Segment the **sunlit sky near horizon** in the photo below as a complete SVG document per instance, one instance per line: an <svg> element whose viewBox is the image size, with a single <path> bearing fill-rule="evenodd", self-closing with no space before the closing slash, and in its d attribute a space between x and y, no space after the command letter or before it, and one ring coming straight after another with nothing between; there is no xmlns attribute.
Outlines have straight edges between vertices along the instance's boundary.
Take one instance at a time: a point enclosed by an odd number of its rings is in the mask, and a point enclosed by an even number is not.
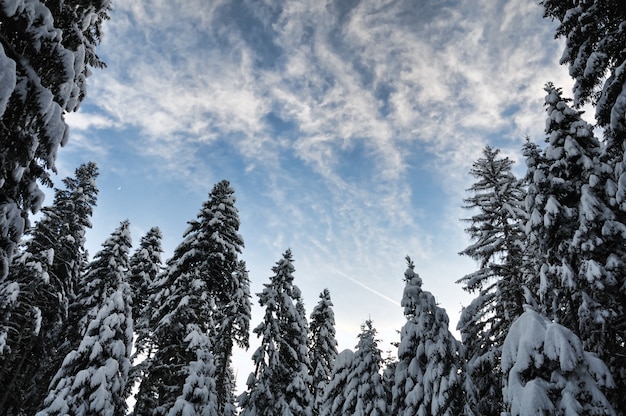
<svg viewBox="0 0 626 416"><path fill-rule="evenodd" d="M474 262L457 254L469 243L459 219L470 215L461 208L472 179L466 173L487 143L518 161L516 173L524 173L519 151L526 136L542 143L545 120L543 84L551 80L569 94L571 83L566 71L558 63L563 45L553 38L555 24L543 19L538 2L522 0L418 1L341 0L335 1L186 0L116 1L98 53L109 66L88 79L88 95L79 112L66 116L71 128L69 145L59 151L57 184L81 163L94 160L100 168L99 200L87 238L91 255L121 220L130 219L134 243L152 226L159 226L164 234L165 261L180 241L187 221L194 218L215 182L227 178L235 189L246 248L242 255L250 271L253 293L258 293L271 274L271 268L288 247L295 257L295 282L301 289L309 315L324 288L329 288L335 307L339 349L354 348L362 322L372 318L385 352L404 322L401 301L406 254L412 257L425 286L448 312L453 331L462 306L471 300L454 281L475 269ZM244 381L251 367L252 348L237 365ZM255 306L252 327L262 320L261 310Z"/></svg>

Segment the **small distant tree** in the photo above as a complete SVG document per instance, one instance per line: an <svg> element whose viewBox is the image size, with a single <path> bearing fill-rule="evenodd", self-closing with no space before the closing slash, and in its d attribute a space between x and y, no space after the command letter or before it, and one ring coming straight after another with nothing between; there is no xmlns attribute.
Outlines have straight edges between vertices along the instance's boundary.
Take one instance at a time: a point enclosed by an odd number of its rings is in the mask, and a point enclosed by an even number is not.
<svg viewBox="0 0 626 416"><path fill-rule="evenodd" d="M294 270L292 252L288 249L273 268L274 275L270 279L270 283L264 285L264 290L259 295L259 303L265 310L264 321L253 330L261 339L261 344L253 355L255 370L247 380L247 390L239 398L242 414L247 416L298 415L312 415L312 397L310 392L311 378L308 373L309 363L307 347L307 323L302 311L300 290L293 283Z"/></svg>
<svg viewBox="0 0 626 416"><path fill-rule="evenodd" d="M380 372L382 367L382 359L376 336L376 330L368 319L362 327L352 363L343 394L344 402L342 408L342 414L346 415L381 416L387 414L387 397Z"/></svg>
<svg viewBox="0 0 626 416"><path fill-rule="evenodd" d="M445 310L437 306L434 296L430 292L422 291L422 280L414 270L414 263L407 257L408 268L405 273L405 286L402 303L407 321L401 331L401 338L398 350L398 361L396 368L391 410L394 415L444 415L451 416L460 414L462 409L462 387L460 355L460 345L448 329L449 320Z"/></svg>
<svg viewBox="0 0 626 416"><path fill-rule="evenodd" d="M562 415L615 415L615 411L601 390L613 387L611 375L606 366L596 355L585 351L580 340L573 332L561 325L548 319L528 307L525 312L513 323L505 341L502 354L502 370L504 374L504 391L505 410L502 414L507 416Z"/></svg>
<svg viewBox="0 0 626 416"><path fill-rule="evenodd" d="M329 290L325 289L320 295L320 300L314 309L310 317L309 334L309 353L311 365L312 385L312 394L314 402L313 409L313 414L316 415L320 414L320 407L322 404L325 388L330 380L332 370L337 354L337 342L335 336L335 321L332 303Z"/></svg>

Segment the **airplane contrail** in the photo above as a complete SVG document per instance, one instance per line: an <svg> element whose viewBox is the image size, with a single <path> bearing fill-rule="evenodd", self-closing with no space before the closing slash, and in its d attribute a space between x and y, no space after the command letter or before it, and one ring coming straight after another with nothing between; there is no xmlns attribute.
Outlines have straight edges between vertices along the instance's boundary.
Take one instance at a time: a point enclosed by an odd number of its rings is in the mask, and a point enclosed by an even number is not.
<svg viewBox="0 0 626 416"><path fill-rule="evenodd" d="M400 303L393 299L381 293L370 287L359 281L344 273L340 271L337 271L337 273L354 283L371 292L388 301L397 306L401 306Z"/></svg>

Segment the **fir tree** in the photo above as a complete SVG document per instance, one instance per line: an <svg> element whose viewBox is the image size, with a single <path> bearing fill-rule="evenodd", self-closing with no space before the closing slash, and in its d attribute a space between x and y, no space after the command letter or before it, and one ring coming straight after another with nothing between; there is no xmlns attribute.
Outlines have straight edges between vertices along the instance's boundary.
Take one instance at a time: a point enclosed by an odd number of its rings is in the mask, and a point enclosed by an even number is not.
<svg viewBox="0 0 626 416"><path fill-rule="evenodd" d="M75 315L73 331L68 331L70 335L80 335L80 341L74 345L70 336L68 343L76 346L66 356L61 367L53 379L43 410L37 415L101 415L124 414L126 410L125 390L130 365L133 331L130 288L127 282L128 255L131 245L128 222L124 221L103 244L102 250L96 254L81 279L80 288L73 311Z"/></svg>
<svg viewBox="0 0 626 416"><path fill-rule="evenodd" d="M142 375L148 363L154 352L154 344L152 338L152 333L149 320L150 310L148 299L150 295L150 290L162 268L161 255L163 251L161 247L162 234L158 227L153 227L142 237L138 248L131 257L129 263L129 275L128 279L131 289L133 310L133 319L136 338L133 357L133 364L129 378L128 389L132 388Z"/></svg>
<svg viewBox="0 0 626 416"><path fill-rule="evenodd" d="M349 379L350 373L353 366L354 354L352 350L347 349L339 353L334 363L329 382L325 388L323 398L319 408L320 416L344 416L342 409L345 402L345 393Z"/></svg>
<svg viewBox="0 0 626 416"><path fill-rule="evenodd" d="M49 171L55 171L56 155L59 147L67 142L68 131L63 114L76 110L86 93L85 79L89 73L89 67L100 67L104 64L98 59L95 50L100 38L101 23L108 18L110 4L108 0L54 2L37 0L29 2L18 1L7 3L0 8L0 67L4 79L0 86L0 281L6 278L10 260L22 235L28 224L28 211L37 211L42 204L43 194L38 187L38 182L50 186Z"/></svg>
<svg viewBox="0 0 626 416"><path fill-rule="evenodd" d="M397 415L457 415L461 413L462 403L461 397L462 383L460 372L460 345L449 331L448 326L449 321L445 310L437 306L434 296L430 292L422 291L422 280L414 271L414 263L407 256L408 268L405 274L405 286L402 303L407 321L401 331L401 339L398 349L398 360L392 400L392 414Z"/></svg>
<svg viewBox="0 0 626 416"><path fill-rule="evenodd" d="M626 66L626 31L624 27L626 20L626 11L621 0L586 1L582 0L565 1L551 0L542 0L545 17L558 20L560 24L557 28L556 36L565 38L565 48L560 63L569 65L569 72L575 81L574 88L574 103L577 108L590 101L596 105L596 119L600 126L608 127L620 136L620 145L626 137L626 74L624 70Z"/></svg>
<svg viewBox="0 0 626 416"><path fill-rule="evenodd" d="M344 402L342 408L342 415L382 416L387 414L387 397L380 373L382 362L381 352L377 345L376 331L368 319L362 327L352 363L343 394Z"/></svg>
<svg viewBox="0 0 626 416"><path fill-rule="evenodd" d="M237 258L243 246L243 240L238 233L239 221L235 203L234 192L227 181L221 181L213 187L208 200L204 203L196 221L190 221L182 243L177 247L172 258L168 261L166 271L155 283L149 306L155 310L150 319L157 351L149 364L148 372L142 381L137 399L138 405L134 414L148 414L155 405L157 414L166 414L180 395L189 371L189 364L197 359L195 352L189 350L183 341L191 327L209 336L216 367L215 375L218 399L218 413L234 408L232 393L232 373L230 366L233 342L246 347L248 340L247 331L250 313L249 298L249 284L244 266Z"/></svg>
<svg viewBox="0 0 626 416"><path fill-rule="evenodd" d="M324 395L324 390L329 381L335 360L337 356L337 342L335 336L335 321L332 303L329 290L325 289L320 295L320 300L314 309L310 317L309 334L309 353L311 365L313 408L313 415L319 415Z"/></svg>
<svg viewBox="0 0 626 416"><path fill-rule="evenodd" d="M189 332L185 340L188 344L188 351L195 352L195 360L189 362L188 374L181 393L168 413L168 416L218 416L217 392L215 382L215 368L213 356L210 352L210 341L207 335L193 325L190 325Z"/></svg>
<svg viewBox="0 0 626 416"><path fill-rule="evenodd" d="M550 320L527 307L526 311L513 323L505 341L502 354L502 367L505 385L503 392L505 407L504 416L558 415L615 415L613 408L602 392L602 388L612 388L612 378L605 364L593 354L585 351L580 340L573 332L559 324Z"/></svg>
<svg viewBox="0 0 626 416"><path fill-rule="evenodd" d="M273 268L274 275L270 279L270 283L266 284L262 293L258 294L260 306L265 307L264 321L253 330L261 339L261 345L253 355L255 370L247 380L247 391L240 396L239 401L243 415L256 416L269 415L311 415L312 399L310 391L311 378L308 373L309 364L307 348L307 324L302 311L300 290L293 283L294 266L291 251L287 250Z"/></svg>
<svg viewBox="0 0 626 416"><path fill-rule="evenodd" d="M626 332L622 317L624 309L624 276L626 254L623 243L626 227L619 212L612 209L607 190L616 186L611 177L611 166L604 162L601 144L593 135L593 127L580 118L580 112L571 108L567 99L563 98L560 90L549 83L546 87L546 105L548 112L546 128L548 145L540 159L532 155L533 177L529 185L527 208L529 215L527 229L528 265L526 283L531 292L539 295L538 312L574 331L581 340L585 349L598 355L610 368L619 389L626 387L626 375L624 371L624 339ZM616 403L625 399L614 396Z"/></svg>
<svg viewBox="0 0 626 416"><path fill-rule="evenodd" d="M53 204L42 209L43 215L31 231L31 237L24 245L23 251L14 258L10 274L1 286L14 289L17 296L11 303L11 310L5 310L6 323L15 327L5 339L12 353L3 355L0 347L0 383L8 387L0 396L0 409L6 414L12 414L10 408L35 411L37 406L45 397L47 386L68 350L60 351L67 323L69 303L74 299L74 291L84 264L85 252L85 230L91 226L90 220L98 192L95 181L99 171L94 163L87 163L76 169L75 176L64 179L65 189L56 189ZM0 334L8 327L0 321ZM24 359L31 356L39 356L39 360Z"/></svg>
<svg viewBox="0 0 626 416"><path fill-rule="evenodd" d="M498 370L501 346L511 323L522 313L521 308L523 297L521 285L522 281L521 265L523 260L524 220L525 215L524 204L525 192L521 183L512 173L513 162L508 158L501 158L499 150L487 146L483 151L483 156L473 163L470 174L477 180L468 191L473 194L466 199L464 208L478 211L466 221L472 223L466 230L474 242L459 254L468 255L479 263L479 270L465 276L456 283L463 283L463 289L476 295L471 304L463 309L457 328L461 333L466 355L466 387L468 405L476 415L499 415L501 408L501 377Z"/></svg>

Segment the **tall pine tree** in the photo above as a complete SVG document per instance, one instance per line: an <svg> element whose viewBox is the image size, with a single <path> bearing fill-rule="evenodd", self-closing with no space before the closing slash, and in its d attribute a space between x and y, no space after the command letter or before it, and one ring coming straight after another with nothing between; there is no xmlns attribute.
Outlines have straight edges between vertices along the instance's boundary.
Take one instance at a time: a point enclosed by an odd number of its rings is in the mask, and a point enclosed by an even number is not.
<svg viewBox="0 0 626 416"><path fill-rule="evenodd" d="M350 373L353 366L354 356L354 351L347 349L339 353L333 366L328 385L325 388L323 398L318 409L321 416L343 416L343 406L345 402L345 393L349 379Z"/></svg>
<svg viewBox="0 0 626 416"><path fill-rule="evenodd" d="M512 173L513 160L499 156L501 152L488 146L483 149L483 156L474 162L469 174L477 180L468 190L471 194L465 201L464 208L475 211L474 215L466 220L472 224L465 230L474 242L459 254L467 255L478 262L479 270L465 276L456 283L463 283L463 289L476 295L471 304L463 309L457 329L461 332L466 362L466 391L468 404L474 414L498 416L501 410L501 376L499 370L499 361L501 348L511 323L522 313L521 306L523 301L521 264L523 260L524 226L525 211L524 206L525 191L521 182Z"/></svg>
<svg viewBox="0 0 626 416"><path fill-rule="evenodd" d="M234 408L232 372L230 366L233 342L246 347L248 340L247 331L250 313L249 300L249 284L244 265L237 260L243 246L243 240L238 233L239 221L233 190L225 179L215 185L198 215L198 219L190 222L183 241L176 249L172 258L168 261L166 271L155 283L149 305L154 311L150 319L154 334L154 341L157 349L140 387L135 414L149 414L155 407L157 414L166 414L180 395L189 372L190 363L197 360L197 351L190 350L188 345L184 340L191 331L197 331L209 337L216 368L217 403L219 413Z"/></svg>
<svg viewBox="0 0 626 416"><path fill-rule="evenodd" d="M607 188L613 187L610 165L604 162L601 145L593 135L593 127L581 119L580 112L571 108L559 89L548 83L546 101L548 116L546 127L547 145L542 156L538 158L531 153L532 180L529 184L527 203L529 218L527 226L528 265L526 284L531 292L539 295L538 312L572 330L581 340L585 349L596 354L609 365L619 389L626 387L623 366L625 328L623 324L624 298L623 289L626 253L623 243L626 227L619 213L611 208L611 201L607 199ZM619 396L612 399L624 402Z"/></svg>
<svg viewBox="0 0 626 416"><path fill-rule="evenodd" d="M295 270L291 251L287 250L273 268L274 275L270 279L270 283L264 285L264 291L258 295L260 305L265 308L264 320L253 330L261 339L261 344L253 355L255 370L247 380L247 391L240 396L239 401L244 416L298 415L312 415L312 397L310 392L311 378L308 373L309 363L307 348L307 326L305 317L302 312L301 294L297 286L293 284Z"/></svg>
<svg viewBox="0 0 626 416"><path fill-rule="evenodd" d="M61 351L68 319L68 309L75 296L74 292L85 262L85 231L92 226L90 219L96 202L98 191L96 184L98 169L94 163L87 163L76 169L74 177L64 178L65 189L56 189L53 204L42 209L43 215L30 232L31 238L25 242L23 250L14 258L9 276L0 286L14 289L17 295L3 314L6 319L6 325L0 322L0 335L9 324L15 327L5 339L11 349L11 354L1 354L4 349L0 347L0 382L7 387L0 395L0 409L5 414L21 410L23 404L31 407L41 402L45 396L47 386L68 350ZM40 360L29 360L30 356L38 356Z"/></svg>

